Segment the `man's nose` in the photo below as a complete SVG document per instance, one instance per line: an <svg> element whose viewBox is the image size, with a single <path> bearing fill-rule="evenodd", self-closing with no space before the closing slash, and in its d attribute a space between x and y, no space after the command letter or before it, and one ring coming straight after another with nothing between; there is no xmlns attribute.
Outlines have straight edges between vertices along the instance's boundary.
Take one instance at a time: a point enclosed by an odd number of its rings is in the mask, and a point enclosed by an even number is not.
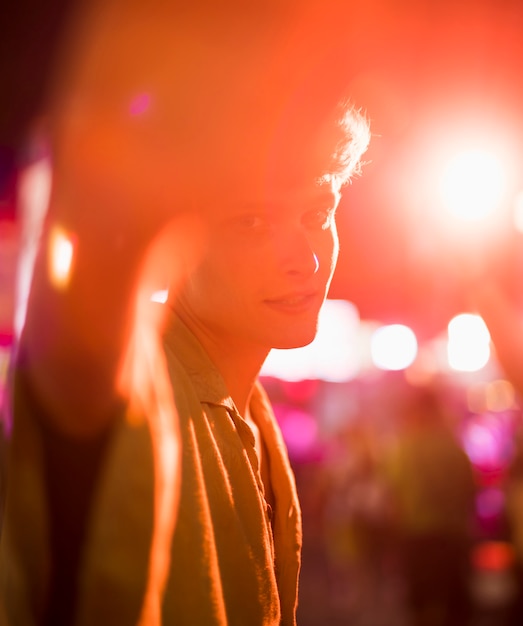
<svg viewBox="0 0 523 626"><path fill-rule="evenodd" d="M282 238L279 242L279 256L282 267L286 273L298 276L310 276L315 274L319 269L319 259L309 239L305 233L294 232Z"/></svg>

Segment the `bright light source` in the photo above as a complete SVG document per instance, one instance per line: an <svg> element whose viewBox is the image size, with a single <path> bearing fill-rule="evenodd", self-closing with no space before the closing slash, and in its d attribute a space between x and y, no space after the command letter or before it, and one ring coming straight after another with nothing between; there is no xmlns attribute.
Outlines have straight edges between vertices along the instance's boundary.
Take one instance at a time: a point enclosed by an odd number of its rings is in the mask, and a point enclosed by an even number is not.
<svg viewBox="0 0 523 626"><path fill-rule="evenodd" d="M282 380L293 381L312 379L324 380L332 382L343 382L354 378L360 370L360 358L358 337L359 323L359 315L355 306L349 302L341 300L326 300L320 314L318 332L313 342L307 346L301 348L285 350L272 350L265 362L261 372L262 376L272 376Z"/></svg>
<svg viewBox="0 0 523 626"><path fill-rule="evenodd" d="M69 282L74 252L74 245L71 237L66 234L61 228L54 228L50 235L49 242L49 273L50 279L53 285L58 288L65 288Z"/></svg>
<svg viewBox="0 0 523 626"><path fill-rule="evenodd" d="M448 163L441 180L441 194L446 207L452 215L467 221L480 220L499 209L506 186L506 176L500 160L492 153L482 150L468 150L455 155Z"/></svg>
<svg viewBox="0 0 523 626"><path fill-rule="evenodd" d="M448 326L448 338L447 351L448 361L451 368L458 371L471 372L477 371L481 369L488 363L490 356L490 334L483 320L480 316L472 314L460 314L452 319Z"/></svg>
<svg viewBox="0 0 523 626"><path fill-rule="evenodd" d="M400 370L405 369L413 363L416 357L418 348L416 337L414 333L409 327L399 324L392 324L394 325L383 326L377 329L373 334L371 338L371 354L372 360L376 367L386 370Z"/></svg>

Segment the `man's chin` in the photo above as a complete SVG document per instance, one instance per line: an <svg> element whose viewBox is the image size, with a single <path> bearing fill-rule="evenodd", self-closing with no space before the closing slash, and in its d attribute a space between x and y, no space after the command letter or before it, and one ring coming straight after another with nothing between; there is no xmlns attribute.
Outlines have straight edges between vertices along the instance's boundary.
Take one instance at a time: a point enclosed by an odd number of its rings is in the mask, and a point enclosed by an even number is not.
<svg viewBox="0 0 523 626"><path fill-rule="evenodd" d="M294 349L304 347L312 343L315 338L316 334L316 327L313 331L306 333L302 333L299 335L294 334L283 339L277 344L273 346L276 349Z"/></svg>

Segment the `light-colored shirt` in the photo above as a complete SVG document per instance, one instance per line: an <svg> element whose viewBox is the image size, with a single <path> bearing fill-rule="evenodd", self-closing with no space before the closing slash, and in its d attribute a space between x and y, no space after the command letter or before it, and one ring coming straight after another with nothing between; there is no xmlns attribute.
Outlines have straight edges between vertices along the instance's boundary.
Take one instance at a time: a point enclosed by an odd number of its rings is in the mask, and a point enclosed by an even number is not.
<svg viewBox="0 0 523 626"><path fill-rule="evenodd" d="M171 555L171 571L164 599L165 623L190 624L219 624L218 616L224 613L231 625L294 624L301 543L301 519L294 481L285 446L268 400L260 385L256 385L250 405L250 413L259 430L262 443L262 461L267 470L264 475L270 484L264 485L252 430L237 411L221 376L196 339L175 316L165 335L166 354L180 425L182 452L182 480L179 510Z"/></svg>
<svg viewBox="0 0 523 626"><path fill-rule="evenodd" d="M195 337L173 314L164 339L165 360L178 416L181 451L181 465L173 465L181 477L175 528L171 539L169 568L160 606L162 625L294 626L296 610L301 543L301 514L286 448L268 400L261 386L256 384L249 410L261 434L262 466L255 449L253 432L237 411L222 378ZM135 626L142 609L150 568L155 506L154 479L156 468L149 420L122 420L117 424L106 454L92 504L79 581L76 626L106 625ZM11 472L12 481L0 549L0 593L6 593L6 611L16 624L32 625L44 599L50 564L41 444L29 414L19 419Z"/></svg>

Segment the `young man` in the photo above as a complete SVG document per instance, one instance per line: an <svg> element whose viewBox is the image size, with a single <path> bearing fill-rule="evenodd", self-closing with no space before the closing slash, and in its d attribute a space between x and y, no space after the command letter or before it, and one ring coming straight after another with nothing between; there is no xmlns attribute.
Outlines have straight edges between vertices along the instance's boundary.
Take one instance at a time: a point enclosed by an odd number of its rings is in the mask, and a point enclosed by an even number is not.
<svg viewBox="0 0 523 626"><path fill-rule="evenodd" d="M271 20L259 9L246 17L233 2L229 12L206 3L205 11L158 6L155 15L138 3L125 3L124 11L109 11L96 39L65 78L55 133L55 180L46 233L61 223L77 236L78 248L69 286L58 290L46 276L45 247L51 236L44 236L16 366L10 482L0 549L0 580L8 617L13 623L90 624L291 625L295 623L301 538L300 507L284 443L257 375L270 349L299 347L312 341L338 255L335 215L342 187L357 168L369 138L367 124L357 112L341 105L329 74L310 79L305 51L310 42L289 28L289 16L273 5ZM166 275L172 279L162 323L151 324L150 307L139 296ZM121 103L131 103L128 116L122 114Z"/></svg>
<svg viewBox="0 0 523 626"><path fill-rule="evenodd" d="M301 537L299 506L285 448L267 399L256 378L271 348L293 348L311 343L316 333L319 311L327 293L338 255L335 215L346 173L328 161L325 169L308 178L309 171L288 181L284 175L266 188L251 181L239 180L230 198L219 197L211 207L203 210L207 236L204 254L169 303L172 311L166 334L166 349L180 422L182 453L182 476L181 499L173 543L171 577L164 601L174 618L182 605L187 607L188 623L214 623L220 610L233 624L294 624L295 618ZM208 571L202 578L201 564L204 554L211 554L220 575L213 578ZM358 117L352 110L344 112L352 120L350 141L357 141ZM214 602L202 603L201 598L216 597Z"/></svg>

